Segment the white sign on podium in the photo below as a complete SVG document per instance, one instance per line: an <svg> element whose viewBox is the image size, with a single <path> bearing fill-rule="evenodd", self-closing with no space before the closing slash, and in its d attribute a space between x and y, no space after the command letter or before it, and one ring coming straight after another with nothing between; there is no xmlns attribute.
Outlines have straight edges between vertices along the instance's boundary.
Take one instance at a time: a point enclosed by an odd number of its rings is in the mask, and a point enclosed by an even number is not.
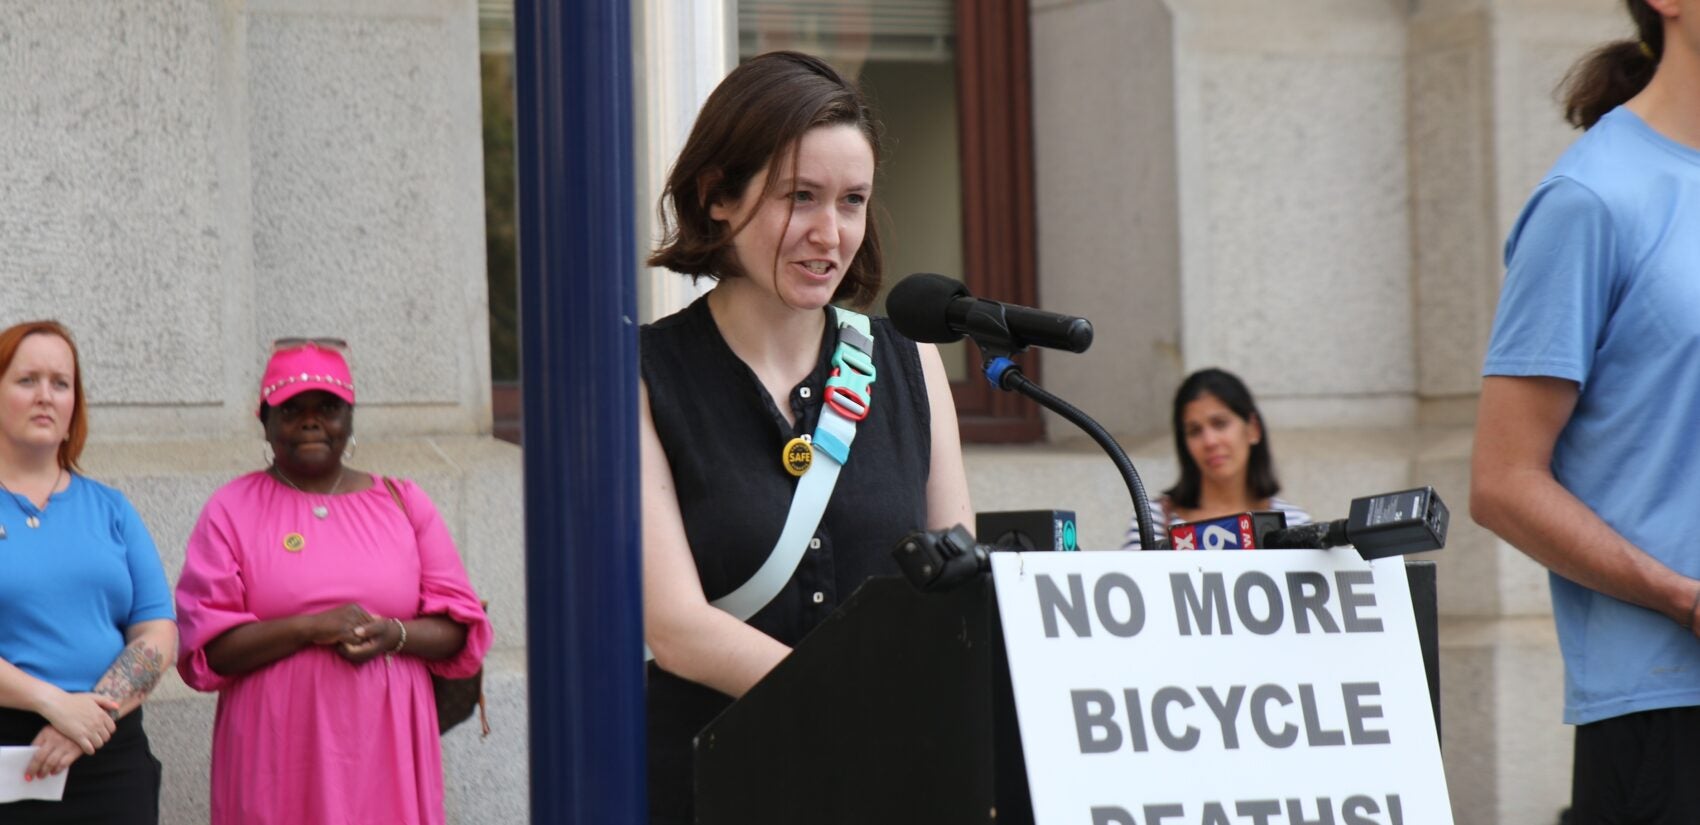
<svg viewBox="0 0 1700 825"><path fill-rule="evenodd" d="M1332 551L995 553L992 565L1036 824L1041 825L1446 825L1453 823L1402 558L1365 563L1349 547Z"/></svg>

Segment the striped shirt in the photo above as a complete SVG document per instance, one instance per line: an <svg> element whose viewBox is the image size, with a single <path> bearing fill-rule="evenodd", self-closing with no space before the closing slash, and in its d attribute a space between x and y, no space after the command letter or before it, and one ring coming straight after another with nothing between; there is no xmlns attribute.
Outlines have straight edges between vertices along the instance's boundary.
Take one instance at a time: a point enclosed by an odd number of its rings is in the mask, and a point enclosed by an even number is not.
<svg viewBox="0 0 1700 825"><path fill-rule="evenodd" d="M1172 503L1166 496L1152 503L1152 525L1154 537L1158 542L1167 542L1169 525L1179 524L1187 521L1173 507ZM1288 501L1279 497L1272 497L1268 509L1279 511L1285 515L1287 526L1293 526L1310 523L1312 519L1307 512ZM1138 528L1137 515L1131 521L1125 542L1121 549L1126 550L1144 550Z"/></svg>

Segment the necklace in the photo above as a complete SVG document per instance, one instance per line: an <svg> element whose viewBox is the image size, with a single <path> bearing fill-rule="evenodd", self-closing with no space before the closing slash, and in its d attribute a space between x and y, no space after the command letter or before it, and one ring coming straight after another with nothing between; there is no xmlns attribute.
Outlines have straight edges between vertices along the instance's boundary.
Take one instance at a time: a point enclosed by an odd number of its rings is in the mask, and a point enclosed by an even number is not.
<svg viewBox="0 0 1700 825"><path fill-rule="evenodd" d="M0 491L7 493L14 503L26 516L25 523L31 529L39 528L41 522L37 514L30 513L17 499L17 494L13 493L4 483L0 481ZM38 513L44 515L47 508L51 501L51 496L58 486L65 471L63 467L60 467L51 486L42 506L38 509ZM0 537L4 537L4 533L0 530Z"/></svg>
<svg viewBox="0 0 1700 825"><path fill-rule="evenodd" d="M305 495L310 495L296 484L279 468L274 463L270 468L275 476L280 479L291 488ZM339 474L335 483L330 491L322 495L329 497L337 495L346 474L346 467L339 467ZM315 517L322 520L328 517L328 507L322 504L312 506L312 512Z"/></svg>

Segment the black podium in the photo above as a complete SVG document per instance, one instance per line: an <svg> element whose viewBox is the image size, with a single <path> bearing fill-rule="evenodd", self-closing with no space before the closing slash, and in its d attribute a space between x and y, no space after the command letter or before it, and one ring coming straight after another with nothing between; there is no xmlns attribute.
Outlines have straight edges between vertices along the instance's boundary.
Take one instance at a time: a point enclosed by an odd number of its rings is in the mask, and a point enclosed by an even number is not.
<svg viewBox="0 0 1700 825"><path fill-rule="evenodd" d="M898 577L869 580L765 678L705 728L696 741L696 797L698 825L761 825L765 823L926 823L933 825L1032 823L1033 816L992 580L985 575L947 594L922 594ZM1424 661L1438 726L1438 677L1434 562L1406 563Z"/></svg>

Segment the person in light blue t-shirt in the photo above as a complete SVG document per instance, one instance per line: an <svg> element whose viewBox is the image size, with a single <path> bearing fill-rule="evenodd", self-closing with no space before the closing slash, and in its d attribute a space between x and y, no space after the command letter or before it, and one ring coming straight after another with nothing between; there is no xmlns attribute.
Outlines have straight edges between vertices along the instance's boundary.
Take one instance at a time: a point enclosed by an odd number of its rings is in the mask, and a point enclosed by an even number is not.
<svg viewBox="0 0 1700 825"><path fill-rule="evenodd" d="M87 417L75 345L64 327L54 322L30 322L0 331L0 746L33 746L35 750L21 777L26 783L69 771L61 799L0 803L0 821L9 825L74 822L135 824L157 822L161 771L143 732L140 705L174 659L177 637L170 593L156 548L137 513L120 492L81 476L77 463L87 436Z"/></svg>
<svg viewBox="0 0 1700 825"><path fill-rule="evenodd" d="M1565 665L1565 722L1577 725L1571 821L1578 823L1700 823L1700 676L1700 358L1700 4L1689 0L1628 0L1641 37L1604 48L1572 70L1567 115L1585 132L1536 188L1505 244L1507 272L1485 364L1473 462L1471 510L1475 519L1550 569L1553 608Z"/></svg>

